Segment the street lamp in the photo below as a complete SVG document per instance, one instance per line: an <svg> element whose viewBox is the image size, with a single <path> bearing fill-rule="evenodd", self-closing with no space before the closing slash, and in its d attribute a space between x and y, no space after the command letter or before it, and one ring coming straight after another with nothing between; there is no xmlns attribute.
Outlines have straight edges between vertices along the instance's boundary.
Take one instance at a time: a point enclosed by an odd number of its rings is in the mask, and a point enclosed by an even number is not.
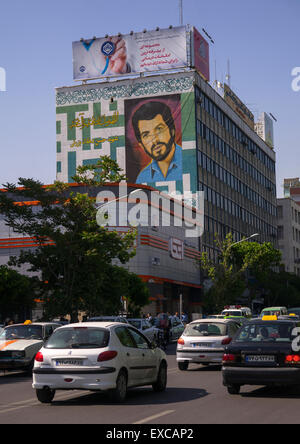
<svg viewBox="0 0 300 444"><path fill-rule="evenodd" d="M246 241L252 238L256 237L260 235L259 233L254 233L256 234L253 234L247 238L241 240L230 245L230 249L233 246Z"/></svg>

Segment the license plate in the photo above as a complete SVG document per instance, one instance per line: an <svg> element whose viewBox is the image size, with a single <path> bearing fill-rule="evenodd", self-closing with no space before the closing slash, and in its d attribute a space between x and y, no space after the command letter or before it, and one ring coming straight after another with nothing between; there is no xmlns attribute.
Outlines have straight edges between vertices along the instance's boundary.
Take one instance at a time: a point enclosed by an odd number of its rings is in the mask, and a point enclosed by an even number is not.
<svg viewBox="0 0 300 444"><path fill-rule="evenodd" d="M60 360L56 360L56 366L82 366L83 364L83 360L71 359L58 359Z"/></svg>
<svg viewBox="0 0 300 444"><path fill-rule="evenodd" d="M275 361L275 356L263 355L253 355L251 356L247 356L245 357L245 361L251 363L274 363Z"/></svg>
<svg viewBox="0 0 300 444"><path fill-rule="evenodd" d="M191 344L193 348L198 347L205 347L207 348L212 346L212 344L210 343L193 343Z"/></svg>

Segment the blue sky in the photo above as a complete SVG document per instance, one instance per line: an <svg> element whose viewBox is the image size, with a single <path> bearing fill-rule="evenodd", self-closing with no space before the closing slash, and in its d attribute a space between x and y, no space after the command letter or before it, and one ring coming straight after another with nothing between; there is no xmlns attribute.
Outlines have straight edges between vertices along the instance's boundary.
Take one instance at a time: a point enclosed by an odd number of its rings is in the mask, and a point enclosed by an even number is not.
<svg viewBox="0 0 300 444"><path fill-rule="evenodd" d="M0 5L0 66L6 70L7 80L7 92L0 92L0 184L17 181L19 177L33 177L45 183L52 183L55 178L56 160L55 125L55 87L74 84L72 77L72 42L81 38L100 37L106 34L127 33L131 30L135 31L179 25L179 0L116 0L112 1L96 0L52 0L48 2L41 0L3 0ZM277 195L281 197L283 179L287 177L300 177L299 149L300 143L300 92L294 92L291 87L292 78L291 72L294 67L300 66L300 29L299 25L300 9L300 0L254 0L250 1L232 0L223 1L183 0L183 12L184 24L194 24L200 31L204 27L216 42L211 47L211 67L212 81L215 77L215 60L218 81L225 80L228 58L231 66L231 87L257 116L262 111L271 112L279 120L275 125L275 147L277 158Z"/></svg>

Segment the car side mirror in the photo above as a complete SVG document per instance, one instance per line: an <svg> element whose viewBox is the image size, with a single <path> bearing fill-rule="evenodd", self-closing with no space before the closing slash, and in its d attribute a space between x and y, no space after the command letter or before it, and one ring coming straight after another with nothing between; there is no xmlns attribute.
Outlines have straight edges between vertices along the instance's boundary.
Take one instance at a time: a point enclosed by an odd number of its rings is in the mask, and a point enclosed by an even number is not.
<svg viewBox="0 0 300 444"><path fill-rule="evenodd" d="M150 348L153 350L157 348L158 346L155 340L153 340L150 345Z"/></svg>

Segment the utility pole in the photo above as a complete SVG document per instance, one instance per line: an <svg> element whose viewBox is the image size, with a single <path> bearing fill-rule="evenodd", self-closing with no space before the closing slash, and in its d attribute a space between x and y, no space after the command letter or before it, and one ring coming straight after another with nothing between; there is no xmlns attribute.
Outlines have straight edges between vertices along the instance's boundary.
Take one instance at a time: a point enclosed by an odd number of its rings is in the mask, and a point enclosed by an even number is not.
<svg viewBox="0 0 300 444"><path fill-rule="evenodd" d="M180 25L183 26L183 0L179 0L179 17Z"/></svg>

